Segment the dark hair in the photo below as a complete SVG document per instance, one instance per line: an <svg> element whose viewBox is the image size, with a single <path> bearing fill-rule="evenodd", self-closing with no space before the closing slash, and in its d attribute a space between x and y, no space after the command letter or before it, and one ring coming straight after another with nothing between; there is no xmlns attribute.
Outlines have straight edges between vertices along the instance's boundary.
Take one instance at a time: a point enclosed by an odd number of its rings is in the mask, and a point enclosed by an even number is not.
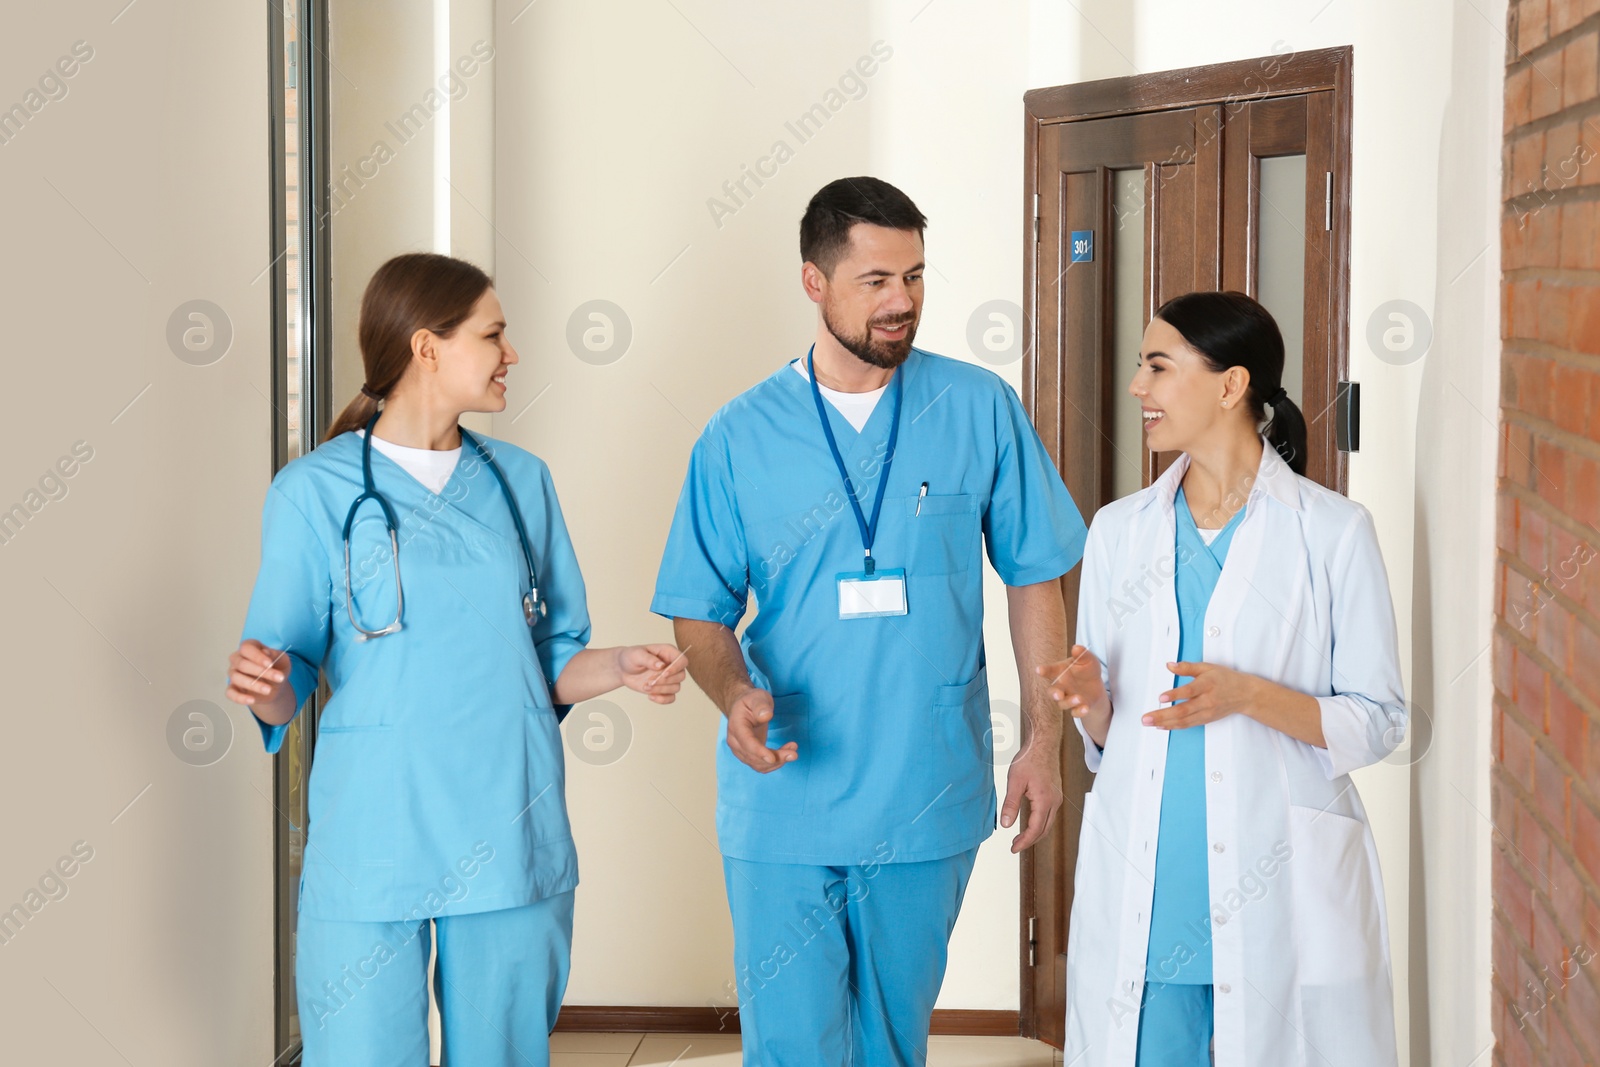
<svg viewBox="0 0 1600 1067"><path fill-rule="evenodd" d="M829 278L849 244L851 227L860 222L901 230L915 230L921 238L928 220L910 198L895 186L874 177L861 176L838 179L826 185L811 198L800 224L800 251L803 262L812 262Z"/></svg>
<svg viewBox="0 0 1600 1067"><path fill-rule="evenodd" d="M358 338L365 375L364 387L332 423L325 440L365 426L379 405L369 392L386 398L403 376L412 359L411 338L418 329L427 329L441 337L449 337L471 313L478 300L492 287L492 279L477 266L459 259L434 253L410 253L393 257L377 269L366 287L359 312Z"/></svg>
<svg viewBox="0 0 1600 1067"><path fill-rule="evenodd" d="M1219 373L1237 365L1249 372L1249 407L1258 424L1266 419L1265 408L1270 404L1272 415L1263 432L1267 440L1297 475L1306 472L1307 427L1301 410L1285 395L1273 404L1270 399L1281 390L1286 351L1281 333L1273 317L1259 302L1242 292L1193 292L1176 297L1162 305L1155 315L1178 331L1187 343L1203 356L1211 370Z"/></svg>

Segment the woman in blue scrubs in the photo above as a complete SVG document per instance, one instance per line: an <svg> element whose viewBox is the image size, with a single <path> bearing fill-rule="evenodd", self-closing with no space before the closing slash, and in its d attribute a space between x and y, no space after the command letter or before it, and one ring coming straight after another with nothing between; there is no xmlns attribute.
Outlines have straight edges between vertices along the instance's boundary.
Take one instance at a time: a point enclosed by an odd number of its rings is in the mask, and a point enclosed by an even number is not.
<svg viewBox="0 0 1600 1067"><path fill-rule="evenodd" d="M508 370L518 362L490 278L473 265L441 255L413 254L394 258L377 270L363 297L358 334L367 381L319 448L280 470L266 495L260 568L238 652L230 657L228 697L256 714L268 752L276 752L292 719L326 672L332 694L321 714L309 786L309 826L299 898L295 981L307 1067L429 1063L427 969L436 938L434 989L443 1024L443 1062L474 1065L543 1065L568 974L577 862L564 802L564 765L557 718L571 705L625 685L660 704L673 701L685 672L671 644L591 649L584 585L546 464L521 448L460 429L461 414L505 410Z"/></svg>
<svg viewBox="0 0 1600 1067"><path fill-rule="evenodd" d="M1148 326L1130 392L1140 400L1149 450L1182 454L1149 488L1104 507L1094 519L1085 551L1074 659L1041 669L1055 679L1053 697L1075 717L1096 782L1086 797L1068 942L1066 1059L1086 1067L1357 1064L1385 1067L1396 1059L1388 938L1375 845L1349 771L1382 760L1400 743L1407 722L1393 609L1372 518L1362 506L1305 478L1306 424L1283 384L1284 344L1271 315L1244 293L1190 293L1164 304Z"/></svg>

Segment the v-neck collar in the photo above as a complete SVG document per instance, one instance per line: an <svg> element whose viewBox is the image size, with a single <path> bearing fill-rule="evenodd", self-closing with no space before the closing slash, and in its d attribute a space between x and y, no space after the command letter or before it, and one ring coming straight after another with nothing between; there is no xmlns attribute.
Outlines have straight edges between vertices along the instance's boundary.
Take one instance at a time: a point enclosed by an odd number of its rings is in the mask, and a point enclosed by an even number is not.
<svg viewBox="0 0 1600 1067"><path fill-rule="evenodd" d="M851 452L864 441L882 439L887 433L886 424L892 416L891 394L895 387L892 379L859 432L825 396L823 406L842 452ZM780 369L780 375L793 380L788 387L803 404L812 424L816 424L815 404L811 392L811 382L807 375L795 373L791 365L796 361L792 360ZM920 362L920 351L914 348L894 373L902 378L900 383L902 410L909 399L909 389L914 376L912 370L914 363ZM805 357L801 356L798 361L803 363ZM820 436L821 430L819 425L816 431Z"/></svg>
<svg viewBox="0 0 1600 1067"><path fill-rule="evenodd" d="M1206 553L1220 567L1223 561L1218 558L1218 546L1223 550L1221 554L1225 559L1227 549L1248 508L1241 506L1222 528L1218 529L1215 537L1209 543L1202 535L1193 517L1186 494L1180 484L1175 496L1175 509L1180 537L1187 537L1205 549Z"/></svg>
<svg viewBox="0 0 1600 1067"><path fill-rule="evenodd" d="M371 450L373 455L400 473L408 482L429 496L445 496L447 491L461 476L462 465L467 456L469 446L463 436L460 456L445 483L437 494L424 484L404 466L375 446ZM356 434L358 454L357 463L361 463L359 452L366 447L364 433L360 431L351 431ZM373 480L376 484L376 474Z"/></svg>
<svg viewBox="0 0 1600 1067"><path fill-rule="evenodd" d="M428 509L429 518L421 527L431 525L438 513L447 510L456 519L456 529L476 531L473 536L487 538L491 543L510 546L520 554L520 542L516 533L496 528L487 512L479 514L482 509L509 508L513 505L482 458L463 438L463 454L440 492L435 494L394 460L375 449L373 484L398 511L416 512L418 508ZM352 431L321 447L344 442L344 436L350 436L352 473L356 486L362 485L361 462L362 437ZM426 499L436 497L442 502L437 506L419 502L413 493L422 493ZM403 482L379 473L380 468L391 468L403 476ZM402 530L403 545L415 534L416 528ZM409 520L401 515L400 525L407 528ZM495 503L480 503L492 498Z"/></svg>

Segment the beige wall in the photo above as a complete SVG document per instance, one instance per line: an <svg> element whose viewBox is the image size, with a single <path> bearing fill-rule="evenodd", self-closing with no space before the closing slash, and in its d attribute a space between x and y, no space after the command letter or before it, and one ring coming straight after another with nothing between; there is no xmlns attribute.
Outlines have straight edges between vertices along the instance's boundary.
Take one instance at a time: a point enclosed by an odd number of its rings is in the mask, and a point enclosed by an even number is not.
<svg viewBox="0 0 1600 1067"><path fill-rule="evenodd" d="M26 502L44 473L80 441L91 456L1 549L6 738L0 805L7 814L0 858L0 908L22 902L77 841L93 858L72 868L63 899L48 900L0 950L0 991L7 1057L21 1063L264 1064L272 1060L272 821L270 767L250 718L221 698L227 654L236 643L255 566L261 502L270 475L266 7L180 1L154 4L34 5L0 37L0 107L17 102L79 40L93 55L0 151L0 193L6 205L0 295L7 337L4 456L0 456L0 507ZM168 316L196 298L218 304L232 327L231 347L182 361L167 344ZM173 714L190 701L209 701L221 726L204 767L180 761L167 737Z"/></svg>

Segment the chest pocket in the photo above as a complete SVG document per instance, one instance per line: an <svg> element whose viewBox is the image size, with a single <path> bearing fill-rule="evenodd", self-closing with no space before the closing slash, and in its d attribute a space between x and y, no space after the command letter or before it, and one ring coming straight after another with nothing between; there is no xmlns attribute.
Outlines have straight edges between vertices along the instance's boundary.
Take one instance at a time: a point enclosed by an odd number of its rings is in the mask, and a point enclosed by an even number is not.
<svg viewBox="0 0 1600 1067"><path fill-rule="evenodd" d="M885 529L880 531L874 553L883 567L904 566L912 579L929 576L964 573L972 567L976 555L980 526L979 499L973 494L926 495L920 502L916 496L886 500L881 521Z"/></svg>

